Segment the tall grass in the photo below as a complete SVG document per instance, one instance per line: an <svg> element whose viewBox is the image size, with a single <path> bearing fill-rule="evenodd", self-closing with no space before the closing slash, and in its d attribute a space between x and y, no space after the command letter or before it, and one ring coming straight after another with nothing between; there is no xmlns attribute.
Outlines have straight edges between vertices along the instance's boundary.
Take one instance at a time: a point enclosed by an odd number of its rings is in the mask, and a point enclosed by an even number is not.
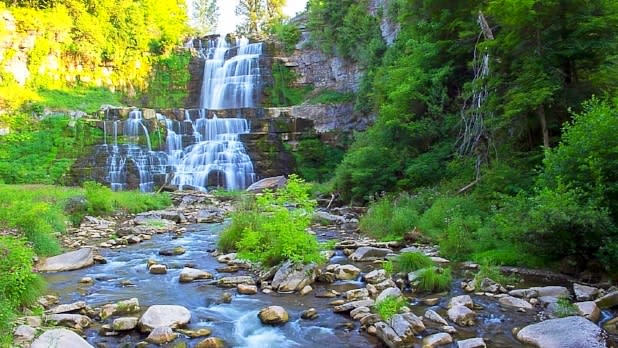
<svg viewBox="0 0 618 348"><path fill-rule="evenodd" d="M452 281L451 268L443 268L433 266L418 270L418 276L417 280L418 282L417 289L430 292L433 291L441 291L449 289Z"/></svg>
<svg viewBox="0 0 618 348"><path fill-rule="evenodd" d="M397 256L394 260L394 270L397 272L403 272L407 273L419 270L419 269L429 267L434 264L430 257L426 256L420 252L409 252L407 253L403 253Z"/></svg>
<svg viewBox="0 0 618 348"><path fill-rule="evenodd" d="M366 215L361 218L359 227L361 231L379 240L397 240L402 239L405 233L411 231L414 227L419 219L418 204L411 196L405 195L395 197L388 197L372 202Z"/></svg>

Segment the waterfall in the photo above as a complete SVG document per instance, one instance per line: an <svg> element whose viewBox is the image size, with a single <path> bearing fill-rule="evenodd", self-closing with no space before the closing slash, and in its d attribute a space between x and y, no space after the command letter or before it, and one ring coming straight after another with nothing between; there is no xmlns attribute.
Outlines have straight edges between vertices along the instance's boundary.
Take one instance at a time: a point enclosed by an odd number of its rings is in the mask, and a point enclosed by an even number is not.
<svg viewBox="0 0 618 348"><path fill-rule="evenodd" d="M237 45L231 45L222 39L211 39L199 55L205 59L204 79L201 94L200 109L193 113L185 110L184 118L169 118L161 114L145 119L141 110L131 110L126 120L110 119L103 122L105 144L99 145L98 152L106 155L106 179L114 190L123 190L138 183L140 190L146 192L153 191L155 186L155 176L167 177L159 183L169 182L180 189L189 188L205 191L212 186L223 187L229 190L243 189L254 182L256 178L251 160L239 136L250 132L249 124L245 118L219 118L208 110L240 109L256 107L259 93L260 79L259 58L262 51L262 43L250 43L245 39L239 40ZM148 131L160 126L166 130L165 143L161 144L163 139L160 134L152 138ZM107 139L109 132L114 141L109 145ZM138 175L130 176L132 166ZM108 124L112 127L111 132L107 128Z"/></svg>

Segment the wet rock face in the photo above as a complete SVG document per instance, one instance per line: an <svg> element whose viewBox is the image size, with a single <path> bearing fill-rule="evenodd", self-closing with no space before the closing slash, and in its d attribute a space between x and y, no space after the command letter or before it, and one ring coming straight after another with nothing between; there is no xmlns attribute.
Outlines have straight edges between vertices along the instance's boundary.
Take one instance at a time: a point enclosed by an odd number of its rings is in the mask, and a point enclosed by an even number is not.
<svg viewBox="0 0 618 348"><path fill-rule="evenodd" d="M259 318L263 324L272 325L278 325L285 324L289 320L289 316L287 312L283 307L279 306L270 306L262 309L258 314Z"/></svg>

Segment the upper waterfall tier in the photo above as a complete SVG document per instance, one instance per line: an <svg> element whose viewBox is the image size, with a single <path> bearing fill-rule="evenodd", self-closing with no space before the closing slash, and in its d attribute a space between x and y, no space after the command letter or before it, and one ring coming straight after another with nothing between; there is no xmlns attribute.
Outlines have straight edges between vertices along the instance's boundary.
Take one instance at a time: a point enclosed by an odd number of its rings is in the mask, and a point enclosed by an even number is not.
<svg viewBox="0 0 618 348"><path fill-rule="evenodd" d="M206 59L200 101L200 108L214 110L238 108L251 108L257 106L261 79L259 64L259 59L262 52L262 43L251 43L245 38L238 39L237 45L232 46L224 38L215 38L208 41L208 47L203 49L202 54Z"/></svg>

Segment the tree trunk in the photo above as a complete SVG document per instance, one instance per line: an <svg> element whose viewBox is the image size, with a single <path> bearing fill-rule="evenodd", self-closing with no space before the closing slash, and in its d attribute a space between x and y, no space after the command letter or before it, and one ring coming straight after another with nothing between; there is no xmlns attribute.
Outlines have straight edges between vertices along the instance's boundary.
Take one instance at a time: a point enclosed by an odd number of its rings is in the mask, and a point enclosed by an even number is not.
<svg viewBox="0 0 618 348"><path fill-rule="evenodd" d="M547 122L544 107L543 105L540 105L537 110L537 112L541 126L542 130L543 140L543 144L545 148L549 148L550 147L549 140L549 134L547 126Z"/></svg>

